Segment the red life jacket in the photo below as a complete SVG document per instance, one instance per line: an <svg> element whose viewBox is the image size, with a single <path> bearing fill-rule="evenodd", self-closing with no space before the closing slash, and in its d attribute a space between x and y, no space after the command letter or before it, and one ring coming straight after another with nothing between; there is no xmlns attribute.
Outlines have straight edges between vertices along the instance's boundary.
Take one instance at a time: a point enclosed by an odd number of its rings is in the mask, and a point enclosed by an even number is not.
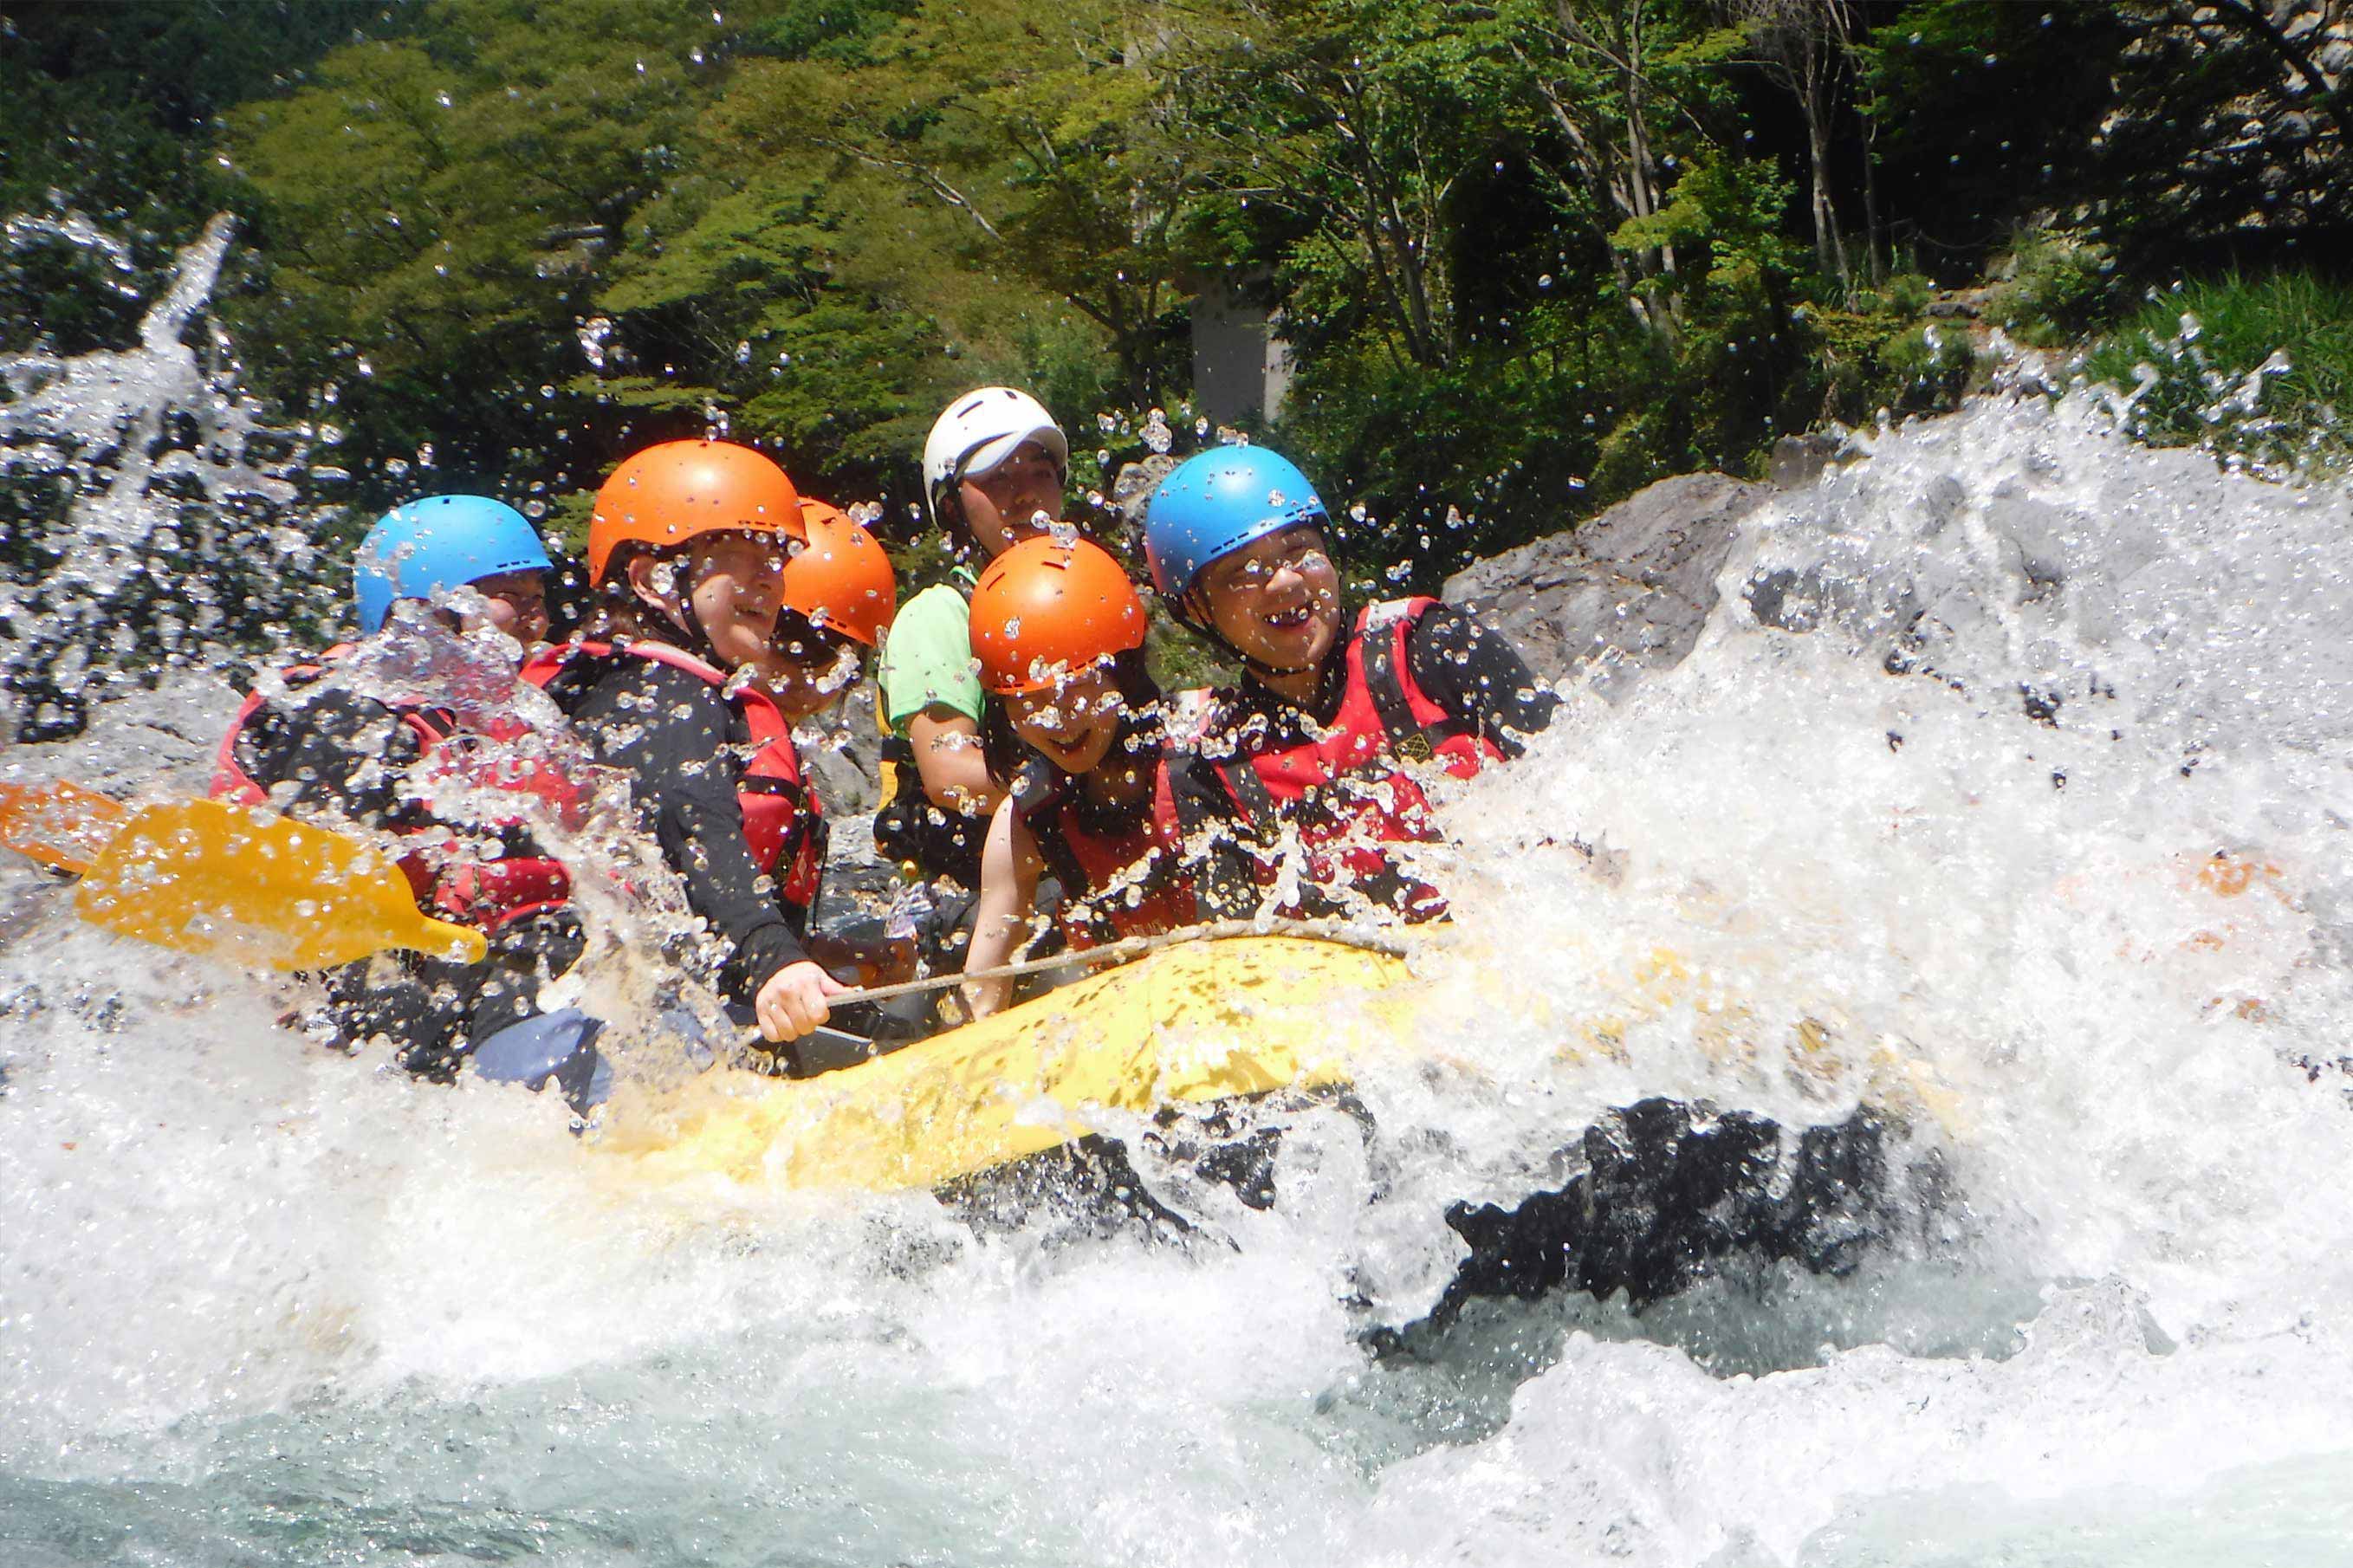
<svg viewBox="0 0 2353 1568"><path fill-rule="evenodd" d="M1411 921L1434 918L1445 911L1444 897L1426 883L1402 876L1379 845L1436 839L1429 802L1408 765L1438 763L1453 778L1469 778L1504 753L1439 706L1414 681L1406 648L1412 627L1437 600L1419 597L1366 605L1345 647L1345 679L1338 712L1315 738L1226 761L1205 759L1245 820L1258 827L1293 823L1314 880L1335 880L1335 862L1359 879L1400 881L1399 910ZM1261 882L1272 883L1276 867L1261 863Z"/></svg>
<svg viewBox="0 0 2353 1568"><path fill-rule="evenodd" d="M754 751L736 784L746 847L758 871L775 879L778 900L804 920L817 898L823 874L826 836L821 802L807 782L786 721L766 695L745 685L727 692L731 678L719 668L683 651L660 643L642 640L620 644L586 641L543 650L524 664L520 679L545 688L575 656L598 659L625 656L641 658L691 673L718 689L744 721Z"/></svg>
<svg viewBox="0 0 2353 1568"><path fill-rule="evenodd" d="M467 851L464 841L429 820L400 830L405 838L438 837L398 861L420 906L444 918L494 931L517 920L565 904L571 889L567 870L555 858L531 850L488 858ZM532 762L518 767L507 759L483 760L468 755L480 742L510 742L527 732L522 725L500 721L482 732L459 729L449 713L423 705L385 705L417 738L431 777L460 776L469 784L537 796L564 819L577 812L580 792L562 773ZM267 805L269 790L248 772L237 751L246 728L268 700L257 690L242 702L218 748L208 793L212 798L244 805ZM290 667L282 677L290 688L314 682L355 646L341 643L325 649L317 661ZM504 829L515 828L517 818L489 825Z"/></svg>
<svg viewBox="0 0 2353 1568"><path fill-rule="evenodd" d="M1113 940L1160 933L1188 924L1195 915L1195 902L1189 879L1174 872L1183 847L1165 760L1155 767L1153 801L1121 829L1107 832L1089 826L1079 781L1064 779L1050 797L1023 813L1043 856L1066 885L1061 926L1071 948L1094 946L1107 926ZM1130 903L1129 888L1141 889L1141 896Z"/></svg>

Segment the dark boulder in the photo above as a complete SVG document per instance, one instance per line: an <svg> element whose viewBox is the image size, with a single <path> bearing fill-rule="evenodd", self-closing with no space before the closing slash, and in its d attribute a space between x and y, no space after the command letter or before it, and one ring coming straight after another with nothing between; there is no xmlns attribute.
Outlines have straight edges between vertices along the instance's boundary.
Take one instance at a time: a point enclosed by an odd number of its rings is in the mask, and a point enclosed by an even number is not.
<svg viewBox="0 0 2353 1568"><path fill-rule="evenodd" d="M1447 600L1469 608L1509 639L1537 675L1556 684L1588 676L1608 697L1620 697L1643 672L1672 668L1690 653L1718 599L1716 583L1745 517L1775 492L1769 488L1715 472L1662 479L1578 527L1472 564L1446 584Z"/></svg>

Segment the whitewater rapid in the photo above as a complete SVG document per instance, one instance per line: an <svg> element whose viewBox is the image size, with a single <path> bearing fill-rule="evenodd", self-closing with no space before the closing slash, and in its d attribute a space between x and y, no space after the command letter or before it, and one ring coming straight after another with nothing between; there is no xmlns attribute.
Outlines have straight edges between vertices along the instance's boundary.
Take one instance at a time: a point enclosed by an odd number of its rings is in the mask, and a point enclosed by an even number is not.
<svg viewBox="0 0 2353 1568"><path fill-rule="evenodd" d="M1457 1023L1368 1068L1358 1091L1380 1132L1329 1109L1296 1118L1264 1214L1139 1163L1202 1230L1183 1245L1056 1223L977 1235L927 1196L845 1197L721 1184L632 1190L547 1100L482 1083L418 1086L376 1058L321 1055L277 1026L286 990L78 929L32 871L1 870L0 1563L1806 1563L2353 1561L2353 659L2344 490L2273 486L2114 437L2096 397L2000 399L1863 439L1869 456L1746 518L1700 647L1616 703L1579 690L1526 759L1449 804L1457 929L1418 965ZM1472 1305L1446 1334L1380 1358L1366 1333L1426 1313L1461 1252L1443 1205L1557 1186L1593 1114L1649 1094L1829 1122L1863 1100L1896 1107L1949 1194L1845 1279L1756 1265L1642 1312L1578 1296ZM122 777L135 765L90 741L90 769Z"/></svg>

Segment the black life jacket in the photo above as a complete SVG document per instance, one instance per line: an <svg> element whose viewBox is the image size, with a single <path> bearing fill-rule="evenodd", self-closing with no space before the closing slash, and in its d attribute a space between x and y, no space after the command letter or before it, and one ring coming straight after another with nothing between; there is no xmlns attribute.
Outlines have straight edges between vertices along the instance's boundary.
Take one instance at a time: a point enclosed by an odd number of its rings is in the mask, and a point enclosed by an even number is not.
<svg viewBox="0 0 2353 1568"><path fill-rule="evenodd" d="M448 826L427 820L397 830L405 839L419 840L417 848L398 861L421 907L438 916L494 931L516 921L562 906L569 899L570 877L563 863L531 843L513 818L491 825L512 849L493 858L470 853ZM521 724L499 723L483 731L461 728L451 710L420 704L384 704L417 738L427 771L459 777L468 784L539 798L562 821L576 815L582 792L557 770L532 763L518 766L507 758L482 759L478 743L514 742L528 731ZM208 792L212 798L245 805L267 805L269 789L248 771L238 743L269 699L257 690L241 703L217 749ZM282 676L289 690L317 681L355 647L341 643L327 649L314 661L290 667Z"/></svg>
<svg viewBox="0 0 2353 1568"><path fill-rule="evenodd" d="M819 891L824 868L826 835L821 802L807 782L787 721L766 695L744 684L729 690L731 676L705 661L660 642L637 640L620 644L586 641L542 650L523 666L520 679L545 688L575 659L606 660L631 656L686 671L719 690L744 722L753 751L736 784L745 842L755 868L775 880L777 899L803 923Z"/></svg>
<svg viewBox="0 0 2353 1568"><path fill-rule="evenodd" d="M1184 847L1165 759L1155 764L1152 795L1125 811L1087 798L1082 783L1039 758L1037 767L1026 769L1015 803L1049 867L1064 887L1061 926L1071 948L1173 930L1191 922L1196 908L1190 879L1176 869Z"/></svg>
<svg viewBox="0 0 2353 1568"><path fill-rule="evenodd" d="M1409 921L1435 918L1445 911L1444 897L1428 884L1401 874L1381 845L1436 839L1429 801L1410 768L1436 763L1455 778L1469 778L1503 754L1496 745L1446 712L1419 687L1411 673L1406 645L1414 625L1439 601L1419 597L1366 605L1345 647L1345 679L1338 710L1330 724L1290 744L1219 759L1216 754L1221 730L1230 744L1231 724L1217 714L1202 724L1195 764L1210 769L1243 820L1263 832L1289 823L1307 854L1309 876L1320 882L1337 881L1342 871L1368 887L1394 889L1389 900ZM1262 859L1258 868L1261 885L1271 885L1278 867Z"/></svg>

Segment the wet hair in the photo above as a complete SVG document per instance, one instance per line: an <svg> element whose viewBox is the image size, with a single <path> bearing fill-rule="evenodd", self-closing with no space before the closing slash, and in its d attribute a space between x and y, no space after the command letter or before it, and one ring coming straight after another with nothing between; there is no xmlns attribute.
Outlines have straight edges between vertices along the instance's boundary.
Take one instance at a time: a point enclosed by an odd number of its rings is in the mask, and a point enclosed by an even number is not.
<svg viewBox="0 0 2353 1568"><path fill-rule="evenodd" d="M1115 654L1112 664L1114 684L1126 709L1113 752L1131 744L1157 745L1165 734L1162 708L1163 694L1148 672L1143 649L1135 648ZM992 695L985 700L980 731L984 760L992 781L1008 788L1029 757L1043 757L1020 738L1010 721L1008 707L1003 699Z"/></svg>
<svg viewBox="0 0 2353 1568"><path fill-rule="evenodd" d="M820 626L801 612L787 606L779 610L774 633L769 639L769 647L780 655L786 642L814 643L826 650L828 656L838 659L843 647L856 645L856 639L833 627Z"/></svg>

